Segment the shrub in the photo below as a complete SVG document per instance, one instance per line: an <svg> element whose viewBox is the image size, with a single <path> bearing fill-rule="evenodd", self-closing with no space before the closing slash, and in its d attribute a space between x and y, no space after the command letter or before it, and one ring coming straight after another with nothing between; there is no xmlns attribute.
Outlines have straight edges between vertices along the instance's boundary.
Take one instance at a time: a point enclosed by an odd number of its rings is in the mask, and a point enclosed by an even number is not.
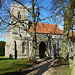
<svg viewBox="0 0 75 75"><path fill-rule="evenodd" d="M5 42L4 41L0 41L0 56L4 56L5 54Z"/></svg>

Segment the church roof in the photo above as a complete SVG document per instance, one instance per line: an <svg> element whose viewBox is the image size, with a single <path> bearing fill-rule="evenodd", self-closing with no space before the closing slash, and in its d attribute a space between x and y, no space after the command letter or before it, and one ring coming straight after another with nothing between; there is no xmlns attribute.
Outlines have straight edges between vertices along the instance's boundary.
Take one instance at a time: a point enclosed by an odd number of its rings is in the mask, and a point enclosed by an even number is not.
<svg viewBox="0 0 75 75"><path fill-rule="evenodd" d="M69 31L69 35L67 36L72 40L70 41L75 42L75 32L74 30L72 34L72 31ZM62 32L63 34L63 29Z"/></svg>
<svg viewBox="0 0 75 75"><path fill-rule="evenodd" d="M71 30L69 33L69 37L73 43L74 41L75 43L75 32L71 33L73 32Z"/></svg>
<svg viewBox="0 0 75 75"><path fill-rule="evenodd" d="M43 23L37 23L36 29L36 33L42 33L51 34L49 33L56 34L62 34L62 33L59 27L58 26L58 25L49 24ZM31 33L33 30L33 28L31 26L29 30Z"/></svg>
<svg viewBox="0 0 75 75"><path fill-rule="evenodd" d="M36 29L36 33L43 33L48 34L52 33L53 34L61 34L59 35L63 34L63 30L59 30L61 29L57 26L59 25L50 24L42 23L37 23ZM73 32L73 37L72 35L72 31L69 32L69 37L73 43L74 41L75 43L75 32ZM33 28L31 26L29 30L31 33L33 30Z"/></svg>
<svg viewBox="0 0 75 75"><path fill-rule="evenodd" d="M69 32L69 37L73 37L71 36L75 37L75 32L72 33L72 31Z"/></svg>

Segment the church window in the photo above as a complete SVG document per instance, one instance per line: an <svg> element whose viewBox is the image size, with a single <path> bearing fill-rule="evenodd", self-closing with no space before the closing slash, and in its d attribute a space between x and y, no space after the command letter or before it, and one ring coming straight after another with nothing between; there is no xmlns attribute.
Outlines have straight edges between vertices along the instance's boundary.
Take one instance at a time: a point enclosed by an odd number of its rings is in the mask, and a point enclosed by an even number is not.
<svg viewBox="0 0 75 75"><path fill-rule="evenodd" d="M20 33L20 29L19 27L19 31Z"/></svg>
<svg viewBox="0 0 75 75"><path fill-rule="evenodd" d="M25 45L23 41L22 48L22 53L24 53L25 47Z"/></svg>
<svg viewBox="0 0 75 75"><path fill-rule="evenodd" d="M27 43L23 42L22 47L22 53L26 54L26 44Z"/></svg>
<svg viewBox="0 0 75 75"><path fill-rule="evenodd" d="M58 36L57 35L57 37L58 37Z"/></svg>
<svg viewBox="0 0 75 75"><path fill-rule="evenodd" d="M21 19L21 15L19 11L18 14L18 18Z"/></svg>
<svg viewBox="0 0 75 75"><path fill-rule="evenodd" d="M21 37L22 37L21 33L20 36Z"/></svg>
<svg viewBox="0 0 75 75"><path fill-rule="evenodd" d="M14 32L11 34L18 34L18 32ZM14 30L15 30L15 29L14 28Z"/></svg>
<svg viewBox="0 0 75 75"><path fill-rule="evenodd" d="M24 24L21 25L24 27Z"/></svg>

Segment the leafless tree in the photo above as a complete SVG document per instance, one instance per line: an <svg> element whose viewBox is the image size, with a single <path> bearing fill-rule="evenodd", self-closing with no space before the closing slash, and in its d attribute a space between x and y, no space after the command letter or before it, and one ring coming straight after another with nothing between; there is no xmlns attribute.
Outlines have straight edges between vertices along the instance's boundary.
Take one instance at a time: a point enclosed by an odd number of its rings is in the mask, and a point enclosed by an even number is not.
<svg viewBox="0 0 75 75"><path fill-rule="evenodd" d="M59 21L59 22L63 21L64 23L63 35L61 48L60 51L60 55L59 56L64 58L65 60L67 56L67 45L68 41L69 31L73 29L74 25L74 21L75 21L73 17L74 17L74 11L75 5L74 7L75 1L75 0L54 0L52 1L53 5L51 9L53 11L51 11L53 15L53 17L54 17L56 22Z"/></svg>
<svg viewBox="0 0 75 75"><path fill-rule="evenodd" d="M39 7L37 7L38 4L37 0L35 1L34 0L29 0L29 2L31 2L31 8L28 7L24 5L25 0L23 0L21 1L21 0L12 0L10 1L10 0L7 0L6 2L8 2L8 4L10 4L11 2L14 2L15 3L15 2L21 5L21 6L23 6L24 9L26 9L32 18L32 20L30 20L28 19L29 21L31 21L32 23L31 26L33 27L33 32L32 33L27 28L25 28L25 26L18 26L17 23L20 23L22 25L23 23L25 23L26 19L22 20L16 17L17 17L10 13L10 10L9 10L10 8L9 8L9 5L8 6L6 5L7 3L5 3L5 0L2 0L0 8L1 9L0 14L3 14L0 16L0 20L1 22L0 22L0 26L1 28L0 28L1 32L3 29L6 29L6 31L9 25L15 25L13 27L16 27L16 26L28 32L33 37L33 49L32 49L32 55L31 55L31 59L35 59L36 44L37 45L37 42L36 42L36 25L37 25L37 23L39 21ZM17 20L16 22L12 21L11 23L9 22L9 15L10 17L14 17ZM27 25L29 25L28 23ZM36 8L35 7L36 6ZM33 25L32 25L33 24Z"/></svg>
<svg viewBox="0 0 75 75"><path fill-rule="evenodd" d="M8 26L13 25L13 27L18 27L26 31L32 36L33 40L33 49L32 50L31 59L35 59L35 54L36 56L35 52L36 53L37 42L36 35L36 26L39 21L44 20L39 17L40 15L40 10L43 9L42 2L44 1L40 0L39 1L37 0L2 0L1 3L1 9L0 14L2 14L0 17L1 24L0 25L0 29L2 32L7 30L8 28ZM30 17L33 19L28 19L30 18L26 19L22 19L22 20L17 17L14 15L10 13L10 7L9 6L11 2L19 4L22 6L23 6L23 8L27 10L29 14L29 18ZM21 24L26 23L29 27L29 25L32 26L33 30L32 34L26 27ZM13 22L9 22L9 16L10 18L13 17L16 19L16 22L12 21ZM30 7L25 6L25 3L26 1L30 3L29 4L32 6ZM24 21L29 20L31 22L33 23L31 24L27 23ZM19 22L21 26L17 25Z"/></svg>

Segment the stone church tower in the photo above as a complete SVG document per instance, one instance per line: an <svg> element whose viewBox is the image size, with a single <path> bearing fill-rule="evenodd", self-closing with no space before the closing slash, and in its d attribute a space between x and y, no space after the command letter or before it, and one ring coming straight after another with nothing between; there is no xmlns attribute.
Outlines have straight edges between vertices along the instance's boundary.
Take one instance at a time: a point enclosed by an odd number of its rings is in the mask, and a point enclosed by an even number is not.
<svg viewBox="0 0 75 75"><path fill-rule="evenodd" d="M30 44L31 46L32 41L27 40L32 38L30 36L26 31L25 32L22 28L21 30L22 26L24 29L24 27L28 29L28 24L27 26L28 20L28 11L25 9L20 5L15 4L11 3L10 10L9 24L10 23L13 25L9 25L9 27L6 34L6 40L5 53L5 57L16 58L23 58L28 57L29 53L28 48L30 48ZM22 20L24 20L24 23L19 23L17 19ZM15 24L17 25L14 25Z"/></svg>

